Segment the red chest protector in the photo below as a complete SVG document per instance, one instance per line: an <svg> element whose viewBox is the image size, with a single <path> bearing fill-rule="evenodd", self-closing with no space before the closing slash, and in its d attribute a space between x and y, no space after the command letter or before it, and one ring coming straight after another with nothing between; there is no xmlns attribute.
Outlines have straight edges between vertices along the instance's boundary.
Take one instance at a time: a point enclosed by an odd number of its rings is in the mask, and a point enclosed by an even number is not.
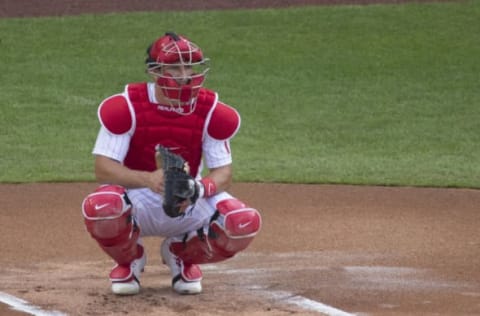
<svg viewBox="0 0 480 316"><path fill-rule="evenodd" d="M202 141L206 119L211 109L216 103L216 94L212 91L202 88L199 93L196 104L195 111L189 115L181 115L172 111L168 111L168 107L164 107L150 102L148 96L147 83L130 84L127 89L128 95L134 110L136 119L136 127L131 141L129 150L123 164L132 169L139 170L152 171L156 169L155 158L155 145L160 144L168 148L173 152L180 155L189 163L190 169L190 174L195 177L199 169L202 155Z"/></svg>

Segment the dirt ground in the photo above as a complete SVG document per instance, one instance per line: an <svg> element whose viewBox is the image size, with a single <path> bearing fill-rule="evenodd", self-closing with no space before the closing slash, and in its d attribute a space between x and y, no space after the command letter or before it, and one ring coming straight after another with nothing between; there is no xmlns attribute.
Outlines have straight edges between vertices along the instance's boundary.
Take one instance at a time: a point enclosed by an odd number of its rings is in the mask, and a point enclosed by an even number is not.
<svg viewBox="0 0 480 316"><path fill-rule="evenodd" d="M25 17L73 15L87 13L105 13L116 12L149 11L194 10L204 10L211 9L220 10L241 8L246 9L317 5L359 4L386 3L397 4L407 2L432 2L432 0L200 0L163 1L141 0L52 0L47 1L29 0L2 0L0 3L0 17ZM437 2L445 1L447 0L437 0Z"/></svg>
<svg viewBox="0 0 480 316"><path fill-rule="evenodd" d="M480 191L463 189L434 189L315 185L258 184L237 183L232 189L234 195L262 211L264 228L248 250L227 262L204 266L204 294L188 297L178 296L171 291L169 272L160 262L159 239L146 239L148 262L142 278L143 290L137 297L118 298L109 292L108 272L113 265L84 230L80 207L83 197L96 187L95 183L51 184L0 185L2 235L0 291L23 299L46 310L56 310L71 315L255 315L323 315L319 310L308 310L308 304L295 305L294 298L304 298L359 315L480 315L480 236L478 227L480 222ZM4 306L1 315L15 315Z"/></svg>
<svg viewBox="0 0 480 316"><path fill-rule="evenodd" d="M113 265L84 230L80 207L83 198L97 186L93 183L41 184L0 185L0 217L2 242L0 248L0 297L5 293L24 300L46 311L56 311L70 315L199 315L203 316L220 315L328 315L332 316L359 315L480 315L480 194L479 190L312 185L262 184L236 183L231 191L234 195L260 210L263 216L263 229L248 250L226 262L204 266L204 293L196 296L178 296L171 291L169 272L161 263L158 249L161 239L146 239L148 262L142 278L142 292L134 297L116 297L109 292L108 272ZM138 10L223 9L340 3L351 3L356 1L276 1L270 0L210 1L112 1L102 0L92 1L56 0L41 3L33 0L0 1L0 17L52 15ZM25 315L0 303L0 315L11 316Z"/></svg>

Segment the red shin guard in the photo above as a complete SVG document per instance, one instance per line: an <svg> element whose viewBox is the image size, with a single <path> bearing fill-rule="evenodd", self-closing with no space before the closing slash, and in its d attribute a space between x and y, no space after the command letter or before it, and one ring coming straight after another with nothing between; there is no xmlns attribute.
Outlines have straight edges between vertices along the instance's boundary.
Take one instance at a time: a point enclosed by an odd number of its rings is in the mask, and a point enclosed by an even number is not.
<svg viewBox="0 0 480 316"><path fill-rule="evenodd" d="M84 199L82 207L83 214L87 231L98 243L102 249L120 265L127 265L139 256L140 249L137 244L140 232L138 227L133 220L131 204L125 192L125 189L119 186L110 185L106 185L100 187Z"/></svg>
<svg viewBox="0 0 480 316"><path fill-rule="evenodd" d="M211 220L208 232L201 229L186 235L183 241L172 242L170 246L171 251L186 263L194 264L211 263L225 260L248 247L261 227L261 218L258 211L247 206L238 200L234 199L229 199L217 203L217 211Z"/></svg>

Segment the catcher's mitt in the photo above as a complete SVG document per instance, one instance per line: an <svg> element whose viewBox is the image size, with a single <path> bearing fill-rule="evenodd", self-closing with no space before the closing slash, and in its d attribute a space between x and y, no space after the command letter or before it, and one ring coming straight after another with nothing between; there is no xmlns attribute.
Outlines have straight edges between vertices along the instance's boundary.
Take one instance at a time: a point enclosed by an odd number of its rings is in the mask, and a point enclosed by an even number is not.
<svg viewBox="0 0 480 316"><path fill-rule="evenodd" d="M196 182L189 174L189 170L188 163L180 156L170 151L166 148L160 145L156 145L156 158L157 168L163 169L164 175L164 195L163 208L166 214L171 217L177 217L182 215L183 211L180 207L182 203L188 199L193 203L198 199L198 187Z"/></svg>

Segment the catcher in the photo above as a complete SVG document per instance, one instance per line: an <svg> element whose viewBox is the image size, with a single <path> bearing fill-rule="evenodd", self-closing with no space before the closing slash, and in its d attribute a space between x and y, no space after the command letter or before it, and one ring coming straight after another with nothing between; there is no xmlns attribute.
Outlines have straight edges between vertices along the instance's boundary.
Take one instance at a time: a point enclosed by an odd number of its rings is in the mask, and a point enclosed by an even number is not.
<svg viewBox="0 0 480 316"><path fill-rule="evenodd" d="M230 258L247 247L261 227L261 218L258 211L250 207L226 192L232 181L232 159L229 140L237 133L240 126L240 117L236 110L219 100L217 93L202 87L208 71L208 60L198 46L183 36L172 33L167 33L151 44L147 50L146 68L153 82L127 84L124 92L110 96L101 103L98 109L98 116L101 126L93 151L95 158L95 177L101 185L83 200L82 211L87 230L100 246L116 263L110 273L111 287L112 292L119 295L132 295L140 292L140 276L146 263L146 253L141 241L141 237L154 236L163 237L160 252L164 263L171 269L173 291L182 294L196 294L202 291L202 273L198 264L218 262ZM208 170L202 172L203 164Z"/></svg>

